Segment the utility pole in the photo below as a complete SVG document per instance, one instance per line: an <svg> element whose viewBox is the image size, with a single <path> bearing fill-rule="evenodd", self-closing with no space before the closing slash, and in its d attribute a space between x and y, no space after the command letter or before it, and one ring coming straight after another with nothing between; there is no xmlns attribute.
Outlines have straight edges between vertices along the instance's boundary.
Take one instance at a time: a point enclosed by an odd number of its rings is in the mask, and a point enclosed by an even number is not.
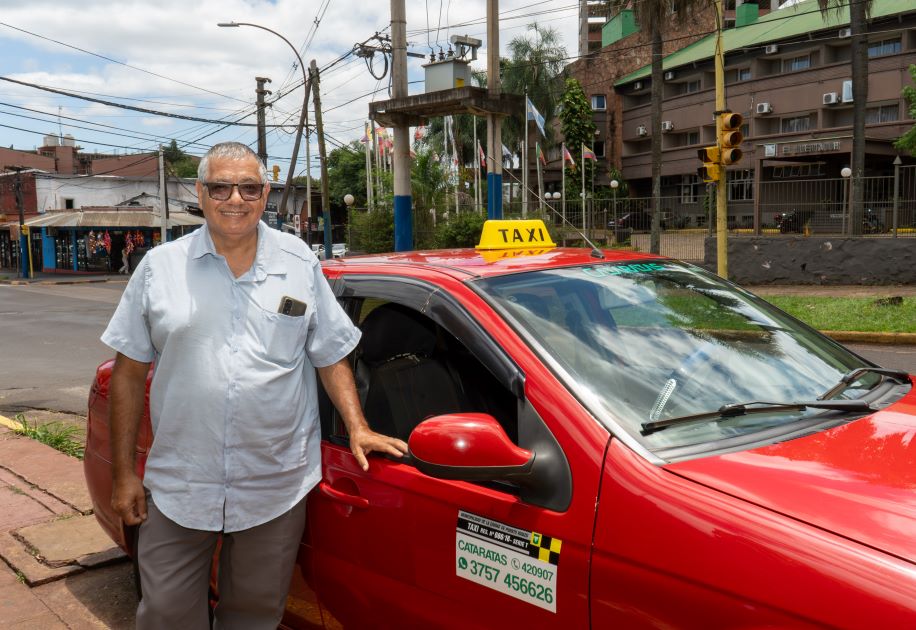
<svg viewBox="0 0 916 630"><path fill-rule="evenodd" d="M15 197L19 219L19 235L20 233L19 245L20 278L30 278L28 263L29 247L28 229L24 222L24 208L22 196L21 173L27 167L17 166L5 166L4 170L16 171L16 176L14 186Z"/></svg>
<svg viewBox="0 0 916 630"><path fill-rule="evenodd" d="M160 216L160 244L166 243L168 238L168 231L169 211L166 184L166 179L164 159L164 152L160 145L158 158L159 172L160 202L161 207Z"/></svg>
<svg viewBox="0 0 916 630"><path fill-rule="evenodd" d="M487 114L487 143L488 157L487 162L488 172L487 177L488 193L487 214L489 219L502 219L502 161L501 120L496 114ZM500 91L499 67L499 25L498 0L487 0L487 84L490 98L498 99Z"/></svg>
<svg viewBox="0 0 916 630"><path fill-rule="evenodd" d="M266 145L265 101L264 98L265 94L273 94L270 90L264 89L264 84L271 82L271 79L264 77L256 77L257 86L256 90L257 102L257 110L258 154L263 164L266 166L268 157Z"/></svg>
<svg viewBox="0 0 916 630"><path fill-rule="evenodd" d="M410 142L408 125L402 121L393 130L394 226L395 224L394 245L395 251L408 251L413 249L413 224L409 150ZM408 94L406 23L405 0L391 0L391 27L392 57L391 75L392 81L392 95L394 99L406 98Z"/></svg>
<svg viewBox="0 0 916 630"><path fill-rule="evenodd" d="M717 144L720 156L722 151L721 140L723 136L723 118L722 114L726 109L726 102L724 72L724 54L722 34L724 17L723 0L716 0L717 28L715 50L715 80L716 102L716 128ZM726 171L724 166L719 169L717 185L716 226L717 248L717 274L724 279L728 279L727 240L727 184Z"/></svg>
<svg viewBox="0 0 916 630"><path fill-rule="evenodd" d="M324 249L325 259L333 258L332 244L331 215L327 166L325 137L324 137L320 97L319 74L316 62L313 58L310 63L309 72L309 81L311 85L314 102L316 126L319 148L322 206L322 211L324 219Z"/></svg>

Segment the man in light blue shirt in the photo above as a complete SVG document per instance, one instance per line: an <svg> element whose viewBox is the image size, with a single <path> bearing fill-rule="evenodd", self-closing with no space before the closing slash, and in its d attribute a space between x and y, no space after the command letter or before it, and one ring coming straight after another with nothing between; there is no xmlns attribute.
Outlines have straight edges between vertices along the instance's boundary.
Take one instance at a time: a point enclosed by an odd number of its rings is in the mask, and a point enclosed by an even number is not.
<svg viewBox="0 0 916 630"><path fill-rule="evenodd" d="M337 303L313 253L300 239L270 229L260 221L269 188L266 169L251 149L237 142L215 145L201 161L197 189L207 224L197 232L149 251L136 270L102 339L118 353L111 380L113 473L112 505L127 525L140 524L138 550L143 595L137 617L137 628L207 628L207 578L218 535L223 534L215 624L221 628L275 628L280 620L305 516L305 496L321 477L316 371L349 431L352 452L364 470L368 468L366 454L376 451L399 456L407 451L405 442L371 432L362 414L347 357L359 341L359 332ZM154 437L142 484L135 471L134 454L138 427L144 404L146 376L151 363L156 364L148 399Z"/></svg>

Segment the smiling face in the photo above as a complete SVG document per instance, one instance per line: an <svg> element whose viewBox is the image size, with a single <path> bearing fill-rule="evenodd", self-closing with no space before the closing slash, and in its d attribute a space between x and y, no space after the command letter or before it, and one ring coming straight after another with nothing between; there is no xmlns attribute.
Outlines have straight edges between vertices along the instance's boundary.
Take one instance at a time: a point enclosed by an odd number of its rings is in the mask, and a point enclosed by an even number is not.
<svg viewBox="0 0 916 630"><path fill-rule="evenodd" d="M209 161L206 183L247 184L254 184L262 186L262 193L260 199L249 201L243 199L237 186L233 186L229 198L222 201L212 199L206 186L199 179L197 185L197 193L212 239L218 250L223 246L235 246L251 239L256 239L257 227L266 206L269 184L261 182L259 161L254 157L235 159L212 157Z"/></svg>

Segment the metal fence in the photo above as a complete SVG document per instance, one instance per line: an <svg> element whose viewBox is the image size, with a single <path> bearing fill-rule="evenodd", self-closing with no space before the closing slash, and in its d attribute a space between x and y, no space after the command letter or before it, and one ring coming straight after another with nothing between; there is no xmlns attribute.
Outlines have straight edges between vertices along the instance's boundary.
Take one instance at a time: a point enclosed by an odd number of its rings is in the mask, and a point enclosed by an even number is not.
<svg viewBox="0 0 916 630"><path fill-rule="evenodd" d="M730 236L838 235L878 238L916 237L916 166L900 166L895 175L864 178L864 201L854 206L851 201L851 183L847 178L791 179L761 182L755 190L746 186L728 192L735 197L728 200L727 224ZM532 201L527 206L527 217L544 219L560 243L568 245L585 244L585 239L602 246L628 246L640 251L650 251L652 200L647 197L611 198ZM715 232L715 187L695 187L686 188L683 195L660 197L660 254L691 261L704 261L705 238ZM415 241L427 247L434 241L435 225L430 218L415 222ZM485 213L487 209L463 204L437 213L436 222L447 221L457 213L474 212ZM520 200L504 201L503 212L506 219L523 217L523 206Z"/></svg>

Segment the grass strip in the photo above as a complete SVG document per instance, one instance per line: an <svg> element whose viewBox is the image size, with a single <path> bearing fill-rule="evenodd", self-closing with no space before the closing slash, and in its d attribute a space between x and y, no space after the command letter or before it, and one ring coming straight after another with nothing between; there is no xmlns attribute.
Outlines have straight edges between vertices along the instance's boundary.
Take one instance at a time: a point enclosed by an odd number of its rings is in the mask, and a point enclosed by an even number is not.
<svg viewBox="0 0 916 630"><path fill-rule="evenodd" d="M886 300L870 298L816 297L792 296L765 296L766 300L818 330L843 331L916 333L916 297L905 297L900 304L886 304Z"/></svg>
<svg viewBox="0 0 916 630"><path fill-rule="evenodd" d="M41 442L67 455L80 459L84 457L84 444L79 431L77 427L58 422L52 422L45 424L29 423L23 414L17 414L15 419L22 425L21 429L16 429L15 433Z"/></svg>

